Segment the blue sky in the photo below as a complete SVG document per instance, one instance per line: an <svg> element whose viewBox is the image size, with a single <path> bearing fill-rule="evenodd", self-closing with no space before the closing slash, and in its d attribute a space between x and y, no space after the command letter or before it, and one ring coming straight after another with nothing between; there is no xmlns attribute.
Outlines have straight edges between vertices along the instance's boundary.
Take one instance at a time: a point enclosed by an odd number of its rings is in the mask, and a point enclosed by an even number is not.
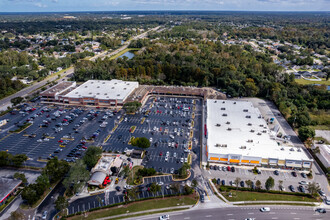
<svg viewBox="0 0 330 220"><path fill-rule="evenodd" d="M54 11L58 12L63 11L110 11L133 10L227 10L250 11L330 11L330 0L0 0L0 12L50 12Z"/></svg>

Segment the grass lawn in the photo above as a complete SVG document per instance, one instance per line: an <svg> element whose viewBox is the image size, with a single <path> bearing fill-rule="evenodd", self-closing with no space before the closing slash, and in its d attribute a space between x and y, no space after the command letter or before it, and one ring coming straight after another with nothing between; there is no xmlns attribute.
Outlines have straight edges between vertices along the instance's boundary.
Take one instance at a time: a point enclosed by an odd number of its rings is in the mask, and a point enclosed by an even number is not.
<svg viewBox="0 0 330 220"><path fill-rule="evenodd" d="M137 166L134 166L130 172L127 178L127 183L130 185L135 185L134 182L134 181L136 177L136 173L138 170L143 168L143 166L139 166L141 165ZM133 175L132 173L133 171Z"/></svg>
<svg viewBox="0 0 330 220"><path fill-rule="evenodd" d="M273 201L294 201L313 202L317 202L317 200L315 199L305 197L301 196L290 195L280 194L263 193L259 192L242 191L238 191L232 190L231 193L232 193L232 197L228 197L229 193L227 192L222 193L226 198L227 200L232 201L268 201L266 200Z"/></svg>
<svg viewBox="0 0 330 220"><path fill-rule="evenodd" d="M250 204L252 203L241 204L237 204L235 205L242 206L257 205L267 205L265 204L270 205L283 205L288 206L286 205L297 206L315 206L314 204L310 204L298 203L285 203L277 202L275 203L254 203Z"/></svg>
<svg viewBox="0 0 330 220"><path fill-rule="evenodd" d="M317 130L330 130L330 111L319 110L317 111L313 111L309 112L310 116L312 120L317 122L318 125L314 126L310 126L313 128Z"/></svg>
<svg viewBox="0 0 330 220"><path fill-rule="evenodd" d="M317 84L330 85L330 81L329 80L327 81L324 79L321 80L323 81L313 81L302 79L295 79L295 81L299 84L306 85L313 84Z"/></svg>
<svg viewBox="0 0 330 220"><path fill-rule="evenodd" d="M90 213L89 212L87 217L79 216L75 216L67 219L77 220L82 219L93 219L111 216L123 214L126 214L127 212L131 213L148 210L171 207L177 207L185 205L194 205L197 201L197 199L195 199L194 195L190 195L192 196L171 197L162 199L162 198L136 202L126 205L115 207L110 208L102 210L98 210Z"/></svg>

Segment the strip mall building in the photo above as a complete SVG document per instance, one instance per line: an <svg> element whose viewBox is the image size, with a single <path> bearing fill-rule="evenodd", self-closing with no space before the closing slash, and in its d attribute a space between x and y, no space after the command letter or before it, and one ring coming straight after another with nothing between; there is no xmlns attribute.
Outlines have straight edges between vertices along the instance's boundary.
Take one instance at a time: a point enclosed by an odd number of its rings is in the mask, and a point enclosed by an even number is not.
<svg viewBox="0 0 330 220"><path fill-rule="evenodd" d="M258 108L254 107L251 102L243 101L234 101L207 99L207 107L205 133L207 137L207 143L206 150L208 161L214 163L259 166L289 169L310 170L313 160L309 159L302 149L291 146L285 145L275 140L275 137L270 130L266 122L263 118Z"/></svg>

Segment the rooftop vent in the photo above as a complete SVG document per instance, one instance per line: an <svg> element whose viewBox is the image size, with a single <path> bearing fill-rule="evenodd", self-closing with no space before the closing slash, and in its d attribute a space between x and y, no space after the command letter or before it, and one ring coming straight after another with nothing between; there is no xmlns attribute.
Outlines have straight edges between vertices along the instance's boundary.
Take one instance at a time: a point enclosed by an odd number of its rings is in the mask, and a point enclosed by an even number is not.
<svg viewBox="0 0 330 220"><path fill-rule="evenodd" d="M97 95L100 95L100 93L97 93Z"/></svg>
<svg viewBox="0 0 330 220"><path fill-rule="evenodd" d="M100 86L97 86L97 88L100 88Z"/></svg>
<svg viewBox="0 0 330 220"><path fill-rule="evenodd" d="M228 122L227 120L226 124L230 124L229 120Z"/></svg>
<svg viewBox="0 0 330 220"><path fill-rule="evenodd" d="M246 125L251 126L252 126L252 123L249 123Z"/></svg>
<svg viewBox="0 0 330 220"><path fill-rule="evenodd" d="M250 139L246 142L251 143L253 143L253 141L254 140Z"/></svg>
<svg viewBox="0 0 330 220"><path fill-rule="evenodd" d="M290 151L294 151L294 149L292 148L290 148Z"/></svg>
<svg viewBox="0 0 330 220"><path fill-rule="evenodd" d="M216 124L217 127L220 127L222 125L220 124Z"/></svg>
<svg viewBox="0 0 330 220"><path fill-rule="evenodd" d="M240 149L246 149L248 147L244 146L241 146Z"/></svg>
<svg viewBox="0 0 330 220"><path fill-rule="evenodd" d="M258 132L257 135L261 135L263 133Z"/></svg>
<svg viewBox="0 0 330 220"><path fill-rule="evenodd" d="M221 103L225 103L225 101L224 101Z"/></svg>
<svg viewBox="0 0 330 220"><path fill-rule="evenodd" d="M224 113L223 115L222 113L222 116L226 116L228 115Z"/></svg>
<svg viewBox="0 0 330 220"><path fill-rule="evenodd" d="M230 127L226 130L231 131L232 129Z"/></svg>
<svg viewBox="0 0 330 220"><path fill-rule="evenodd" d="M104 93L104 95L107 95L107 93Z"/></svg>
<svg viewBox="0 0 330 220"><path fill-rule="evenodd" d="M261 131L264 133L267 133L267 131L265 130Z"/></svg>
<svg viewBox="0 0 330 220"><path fill-rule="evenodd" d="M235 102L232 104L236 104L236 102Z"/></svg>
<svg viewBox="0 0 330 220"><path fill-rule="evenodd" d="M114 89L114 87L111 87L111 89Z"/></svg>
<svg viewBox="0 0 330 220"><path fill-rule="evenodd" d="M226 108L221 108L221 110L226 110Z"/></svg>
<svg viewBox="0 0 330 220"><path fill-rule="evenodd" d="M85 86L85 88L88 88L88 86Z"/></svg>
<svg viewBox="0 0 330 220"><path fill-rule="evenodd" d="M92 92L89 92L89 94L92 94Z"/></svg>
<svg viewBox="0 0 330 220"><path fill-rule="evenodd" d="M120 94L117 94L117 96L120 96Z"/></svg>
<svg viewBox="0 0 330 220"><path fill-rule="evenodd" d="M263 127L263 124L258 125L261 127Z"/></svg>
<svg viewBox="0 0 330 220"><path fill-rule="evenodd" d="M284 151L284 148L282 146L281 150Z"/></svg>
<svg viewBox="0 0 330 220"><path fill-rule="evenodd" d="M252 132L252 133L256 131L252 129L249 131Z"/></svg>
<svg viewBox="0 0 330 220"><path fill-rule="evenodd" d="M105 82L102 82L102 84L105 84Z"/></svg>
<svg viewBox="0 0 330 220"><path fill-rule="evenodd" d="M75 92L75 94L78 94L78 92Z"/></svg>
<svg viewBox="0 0 330 220"><path fill-rule="evenodd" d="M91 82L92 85L94 82Z"/></svg>
<svg viewBox="0 0 330 220"><path fill-rule="evenodd" d="M247 115L246 118L251 118L251 116L249 115Z"/></svg>
<svg viewBox="0 0 330 220"><path fill-rule="evenodd" d="M248 109L243 109L243 112L248 112Z"/></svg>
<svg viewBox="0 0 330 220"><path fill-rule="evenodd" d="M217 101L214 101L214 103L217 103Z"/></svg>
<svg viewBox="0 0 330 220"><path fill-rule="evenodd" d="M297 151L297 152L301 152L301 151L300 147Z"/></svg>
<svg viewBox="0 0 330 220"><path fill-rule="evenodd" d="M125 91L127 88L124 88Z"/></svg>

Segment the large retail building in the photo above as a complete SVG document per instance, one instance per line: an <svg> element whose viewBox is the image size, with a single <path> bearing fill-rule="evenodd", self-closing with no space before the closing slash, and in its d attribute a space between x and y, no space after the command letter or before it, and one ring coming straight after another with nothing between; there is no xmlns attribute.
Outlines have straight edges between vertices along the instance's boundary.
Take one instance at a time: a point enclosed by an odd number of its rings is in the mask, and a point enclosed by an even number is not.
<svg viewBox="0 0 330 220"><path fill-rule="evenodd" d="M133 91L139 87L139 83L132 81L125 81L113 79L109 81L105 80L89 80L77 87L75 83L71 82L62 82L41 93L41 101L46 102L50 102L56 104L66 104L80 106L108 107L113 107L122 106L127 98Z"/></svg>
<svg viewBox="0 0 330 220"><path fill-rule="evenodd" d="M286 145L276 139L275 135L273 135L266 122L263 118L258 108L254 107L251 102L245 101L235 101L207 99L207 107L205 133L207 137L207 157L209 162L215 162L227 164L233 164L272 167L295 169L310 169L313 161L309 159L302 149Z"/></svg>

